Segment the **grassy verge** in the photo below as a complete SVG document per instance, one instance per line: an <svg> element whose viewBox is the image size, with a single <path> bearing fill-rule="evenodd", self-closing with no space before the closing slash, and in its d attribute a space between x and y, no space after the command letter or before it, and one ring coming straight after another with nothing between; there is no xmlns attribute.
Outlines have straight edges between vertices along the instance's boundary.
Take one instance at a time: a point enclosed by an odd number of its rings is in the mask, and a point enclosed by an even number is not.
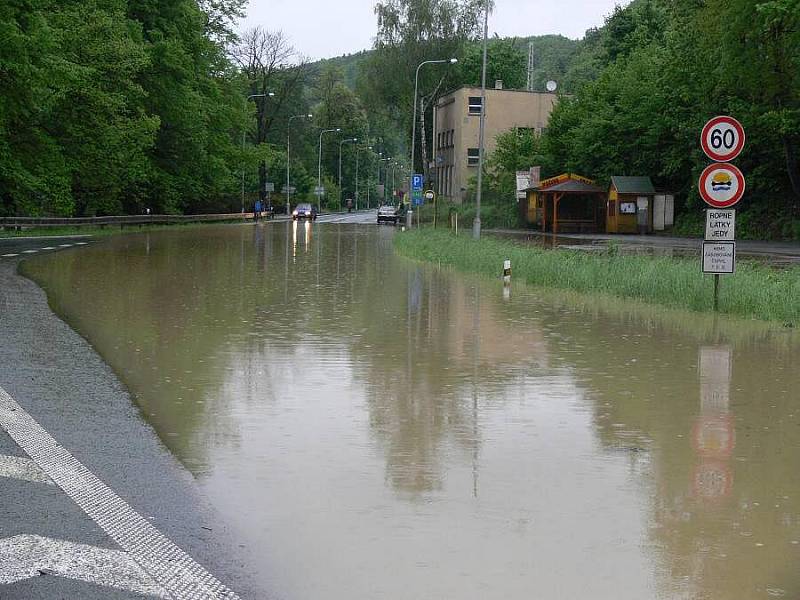
<svg viewBox="0 0 800 600"><path fill-rule="evenodd" d="M713 278L702 274L699 269L699 259L681 259L640 256L598 255L578 251L537 249L510 241L485 238L476 242L467 235L455 236L448 232L421 229L397 235L394 240L397 251L407 257L452 266L461 270L500 278L503 260L511 259L515 279L539 286L589 293L598 293L639 300L654 304L703 312L712 310ZM720 297L720 312L736 316L780 322L788 326L800 326L800 267L778 271L741 260L735 275L723 278Z"/></svg>

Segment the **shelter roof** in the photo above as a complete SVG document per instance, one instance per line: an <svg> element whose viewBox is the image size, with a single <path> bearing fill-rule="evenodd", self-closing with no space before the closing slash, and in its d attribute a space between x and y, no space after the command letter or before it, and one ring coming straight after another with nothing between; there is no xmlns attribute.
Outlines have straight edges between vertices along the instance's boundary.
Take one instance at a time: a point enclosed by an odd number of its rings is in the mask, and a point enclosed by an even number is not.
<svg viewBox="0 0 800 600"><path fill-rule="evenodd" d="M604 189L598 186L591 180L570 174L567 176L561 176L542 181L539 186L527 188L527 191L536 191L542 193L581 193L585 194L590 193L605 193Z"/></svg>
<svg viewBox="0 0 800 600"><path fill-rule="evenodd" d="M616 189L618 193L627 194L655 194L656 192L651 180L648 176L611 176L612 184Z"/></svg>

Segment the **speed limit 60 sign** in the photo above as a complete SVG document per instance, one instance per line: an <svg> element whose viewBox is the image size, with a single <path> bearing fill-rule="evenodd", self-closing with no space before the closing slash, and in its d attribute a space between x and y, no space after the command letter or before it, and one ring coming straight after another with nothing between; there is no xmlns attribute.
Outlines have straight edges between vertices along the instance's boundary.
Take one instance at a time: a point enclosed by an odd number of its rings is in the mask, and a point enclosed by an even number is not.
<svg viewBox="0 0 800 600"><path fill-rule="evenodd" d="M734 118L727 116L717 116L708 121L703 128L701 135L701 145L706 155L713 160L719 162L727 162L736 158L741 152L745 143L745 133L741 124Z"/></svg>

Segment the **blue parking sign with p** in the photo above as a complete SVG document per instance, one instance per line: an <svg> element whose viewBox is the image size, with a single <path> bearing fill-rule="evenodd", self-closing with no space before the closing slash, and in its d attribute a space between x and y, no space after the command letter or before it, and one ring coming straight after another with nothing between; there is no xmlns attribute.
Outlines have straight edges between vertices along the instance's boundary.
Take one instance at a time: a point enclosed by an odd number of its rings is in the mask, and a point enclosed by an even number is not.
<svg viewBox="0 0 800 600"><path fill-rule="evenodd" d="M424 180L424 176L421 174L413 174L411 180L411 188L412 201L414 205L422 205L424 201L422 192L423 188Z"/></svg>

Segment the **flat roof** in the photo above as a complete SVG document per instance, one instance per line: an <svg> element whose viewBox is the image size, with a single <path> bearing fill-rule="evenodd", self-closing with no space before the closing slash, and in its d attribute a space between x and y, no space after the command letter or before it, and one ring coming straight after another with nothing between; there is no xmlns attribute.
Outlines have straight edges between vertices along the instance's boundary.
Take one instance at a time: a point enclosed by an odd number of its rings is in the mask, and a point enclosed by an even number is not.
<svg viewBox="0 0 800 600"><path fill-rule="evenodd" d="M517 89L507 88L497 89L493 87L486 87L486 93L492 92L494 93L503 92L518 93L535 95L550 96L558 98L559 94L555 92L539 91L532 91L521 89ZM443 94L436 103L438 104L452 96L457 92L461 90L473 90L479 93L482 87L478 86L462 85Z"/></svg>

